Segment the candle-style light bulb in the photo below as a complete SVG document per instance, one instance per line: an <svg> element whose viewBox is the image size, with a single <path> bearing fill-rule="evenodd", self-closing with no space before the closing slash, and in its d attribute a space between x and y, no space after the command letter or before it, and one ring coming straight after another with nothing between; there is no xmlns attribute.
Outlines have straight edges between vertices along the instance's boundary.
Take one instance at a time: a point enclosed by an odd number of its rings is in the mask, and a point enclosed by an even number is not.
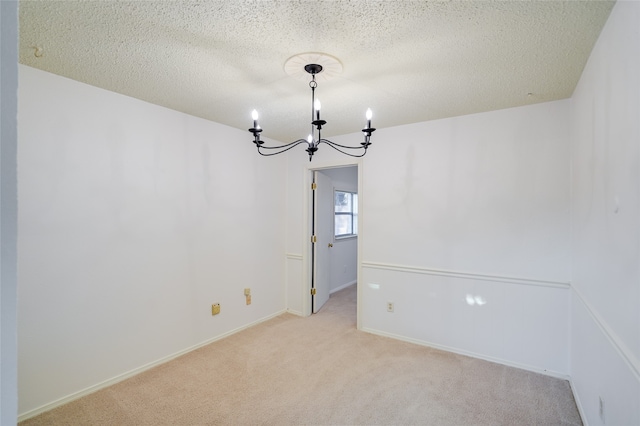
<svg viewBox="0 0 640 426"><path fill-rule="evenodd" d="M307 140L310 145L313 141L313 138L311 134L309 134Z"/></svg>
<svg viewBox="0 0 640 426"><path fill-rule="evenodd" d="M320 120L320 114L321 104L319 100L317 98L314 103L314 108L316 112L316 120Z"/></svg>
<svg viewBox="0 0 640 426"><path fill-rule="evenodd" d="M368 108L366 112L367 126L367 128L371 128L371 124L372 112L370 108Z"/></svg>
<svg viewBox="0 0 640 426"><path fill-rule="evenodd" d="M253 128L258 128L257 119L258 121L258 114L257 110L254 109L252 112L253 126Z"/></svg>

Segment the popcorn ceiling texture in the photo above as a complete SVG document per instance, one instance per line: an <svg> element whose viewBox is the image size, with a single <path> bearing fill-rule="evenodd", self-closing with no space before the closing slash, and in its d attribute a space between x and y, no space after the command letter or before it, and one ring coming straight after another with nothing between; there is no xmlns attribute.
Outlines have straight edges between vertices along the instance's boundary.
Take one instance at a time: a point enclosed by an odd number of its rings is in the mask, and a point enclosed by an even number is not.
<svg viewBox="0 0 640 426"><path fill-rule="evenodd" d="M613 3L609 1L288 1L254 1L230 0L202 2L182 1L20 1L20 63L200 117L242 129L250 128L250 113L255 107L260 113L263 136L285 142L302 137L308 132L310 91L307 83L287 75L283 67L288 58L304 52L322 52L336 57L344 65L341 73L327 82L318 79L317 97L323 101L324 136L356 132L363 127L366 107L374 110L374 126L379 128L554 100L570 97Z"/></svg>

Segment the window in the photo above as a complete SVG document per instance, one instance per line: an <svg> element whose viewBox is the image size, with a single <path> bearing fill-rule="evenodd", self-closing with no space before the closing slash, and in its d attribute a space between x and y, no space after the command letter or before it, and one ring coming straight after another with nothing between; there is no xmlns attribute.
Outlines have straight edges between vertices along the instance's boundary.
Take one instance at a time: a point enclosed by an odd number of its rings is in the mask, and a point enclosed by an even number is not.
<svg viewBox="0 0 640 426"><path fill-rule="evenodd" d="M356 236L358 231L358 212L357 208L358 204L358 197L357 193L336 190L334 193L334 204L335 218L334 222L335 236L337 238Z"/></svg>

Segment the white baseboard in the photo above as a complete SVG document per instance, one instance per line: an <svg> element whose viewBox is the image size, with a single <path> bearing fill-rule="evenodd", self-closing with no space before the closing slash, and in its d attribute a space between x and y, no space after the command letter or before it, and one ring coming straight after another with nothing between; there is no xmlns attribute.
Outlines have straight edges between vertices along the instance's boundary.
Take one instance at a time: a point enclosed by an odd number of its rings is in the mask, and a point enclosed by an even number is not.
<svg viewBox="0 0 640 426"><path fill-rule="evenodd" d="M585 415L583 407L579 397L579 395L576 390L572 378L570 378L569 381L570 387L580 416L583 424L585 426L589 426L586 415Z"/></svg>
<svg viewBox="0 0 640 426"><path fill-rule="evenodd" d="M155 367L170 361L197 349L232 335L263 322L285 313L287 310L282 310L273 314L227 332L165 357L144 365L82 390L18 415L18 422L26 420L44 412L48 411L65 404L127 379Z"/></svg>
<svg viewBox="0 0 640 426"><path fill-rule="evenodd" d="M570 376L567 374L519 363L505 360L455 348L403 336L372 329L365 328L361 328L362 331L411 343L462 355L512 367L537 373L565 380L570 380Z"/></svg>
<svg viewBox="0 0 640 426"><path fill-rule="evenodd" d="M297 316L304 316L302 312L288 308L287 307L286 312Z"/></svg>
<svg viewBox="0 0 640 426"><path fill-rule="evenodd" d="M339 291L351 286L357 283L357 280L352 280L354 281L349 282L338 287L330 291L330 294L332 294Z"/></svg>

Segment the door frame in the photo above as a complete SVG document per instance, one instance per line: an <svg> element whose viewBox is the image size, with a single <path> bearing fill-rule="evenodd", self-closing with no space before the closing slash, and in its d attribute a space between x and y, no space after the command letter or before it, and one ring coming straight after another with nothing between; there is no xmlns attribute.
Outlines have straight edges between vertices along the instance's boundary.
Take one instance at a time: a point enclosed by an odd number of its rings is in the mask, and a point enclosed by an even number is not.
<svg viewBox="0 0 640 426"><path fill-rule="evenodd" d="M363 162L361 158L353 158L349 157L337 161L335 160L327 163L313 164L308 164L303 171L304 175L302 180L303 190L303 242L302 265L303 269L302 292L302 313L305 317L311 315L311 277L312 273L311 264L312 260L311 225L313 211L312 208L312 195L311 185L313 181L313 172L331 169L349 167L357 167L358 183L358 223L357 256L356 274L357 286L357 329L361 329L361 290L363 286L361 285L362 271L362 236L364 232L363 208L362 210L363 198Z"/></svg>

